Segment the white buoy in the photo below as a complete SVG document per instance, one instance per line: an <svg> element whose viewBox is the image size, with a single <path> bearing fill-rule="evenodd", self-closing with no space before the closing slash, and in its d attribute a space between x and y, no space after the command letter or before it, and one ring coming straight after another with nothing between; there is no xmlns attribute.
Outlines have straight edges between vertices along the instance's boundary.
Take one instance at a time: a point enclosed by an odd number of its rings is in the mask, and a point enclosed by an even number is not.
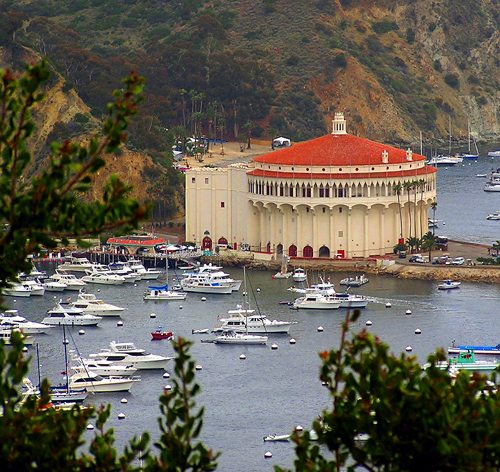
<svg viewBox="0 0 500 472"><path fill-rule="evenodd" d="M412 347L411 346L407 346L406 349L407 352L411 352L412 351Z"/></svg>
<svg viewBox="0 0 500 472"><path fill-rule="evenodd" d="M245 354L241 354L239 357L240 360L244 360L246 359L246 355Z"/></svg>
<svg viewBox="0 0 500 472"><path fill-rule="evenodd" d="M198 365L195 366L195 369L198 370L202 370L202 366L198 364Z"/></svg>
<svg viewBox="0 0 500 472"><path fill-rule="evenodd" d="M24 346L22 349L22 352L28 352L28 347Z"/></svg>
<svg viewBox="0 0 500 472"><path fill-rule="evenodd" d="M206 297L202 297L201 300L202 301L206 301Z"/></svg>
<svg viewBox="0 0 500 472"><path fill-rule="evenodd" d="M150 316L150 318L156 318L156 313L151 313Z"/></svg>
<svg viewBox="0 0 500 472"><path fill-rule="evenodd" d="M317 329L318 332L323 332L323 327L321 326L320 325Z"/></svg>
<svg viewBox="0 0 500 472"><path fill-rule="evenodd" d="M122 404L124 404L128 403L128 400L126 398L122 398L121 401Z"/></svg>
<svg viewBox="0 0 500 472"><path fill-rule="evenodd" d="M442 225L446 225L446 223L444 222L442 222Z"/></svg>
<svg viewBox="0 0 500 472"><path fill-rule="evenodd" d="M69 344L69 340L68 339L64 339L63 342L64 345L68 345Z"/></svg>
<svg viewBox="0 0 500 472"><path fill-rule="evenodd" d="M17 301L16 299L13 300L15 304Z"/></svg>
<svg viewBox="0 0 500 472"><path fill-rule="evenodd" d="M79 335L84 335L85 334L85 330L81 329L80 331L79 329Z"/></svg>
<svg viewBox="0 0 500 472"><path fill-rule="evenodd" d="M134 283L134 287L137 287L137 283Z"/></svg>
<svg viewBox="0 0 500 472"><path fill-rule="evenodd" d="M164 391L166 392L171 390L172 388L172 386L168 384L165 386L164 387Z"/></svg>
<svg viewBox="0 0 500 472"><path fill-rule="evenodd" d="M183 306L181 305L180 304L179 309L183 309Z"/></svg>
<svg viewBox="0 0 500 472"><path fill-rule="evenodd" d="M242 294L242 296L246 296L249 294L245 291L243 291Z"/></svg>
<svg viewBox="0 0 500 472"><path fill-rule="evenodd" d="M170 378L170 374L167 372L166 371L163 375L163 378L167 379Z"/></svg>
<svg viewBox="0 0 500 472"><path fill-rule="evenodd" d="M366 323L367 326L371 326L372 325L372 321L371 320L367 320Z"/></svg>
<svg viewBox="0 0 500 472"><path fill-rule="evenodd" d="M125 419L125 414L123 413L119 413L117 417L119 420Z"/></svg>
<svg viewBox="0 0 500 472"><path fill-rule="evenodd" d="M322 386L328 386L328 383L325 381L323 381L322 384Z"/></svg>
<svg viewBox="0 0 500 472"><path fill-rule="evenodd" d="M97 289L97 292L100 292L100 289Z"/></svg>
<svg viewBox="0 0 500 472"><path fill-rule="evenodd" d="M417 328L416 330L415 328L415 334L421 334L421 330Z"/></svg>
<svg viewBox="0 0 500 472"><path fill-rule="evenodd" d="M94 425L90 423L87 425L87 430L92 430L94 429Z"/></svg>
<svg viewBox="0 0 500 472"><path fill-rule="evenodd" d="M272 350L276 350L278 349L278 345L275 343L273 343L271 347Z"/></svg>
<svg viewBox="0 0 500 472"><path fill-rule="evenodd" d="M296 342L295 338L291 338L289 341L290 344L296 344Z"/></svg>
<svg viewBox="0 0 500 472"><path fill-rule="evenodd" d="M259 288L257 288L256 291L259 292L262 290Z"/></svg>
<svg viewBox="0 0 500 472"><path fill-rule="evenodd" d="M411 315L412 313L413 312L409 309L407 309L405 313L407 314L405 315Z"/></svg>
<svg viewBox="0 0 500 472"><path fill-rule="evenodd" d="M303 427L301 425L297 425L295 428L296 433L297 432L301 432L303 431Z"/></svg>
<svg viewBox="0 0 500 472"><path fill-rule="evenodd" d="M272 453L270 451L266 451L268 452L265 452L264 457L267 459L272 457Z"/></svg>
<svg viewBox="0 0 500 472"><path fill-rule="evenodd" d="M120 326L118 327L123 326L123 321L118 321L117 324L117 326Z"/></svg>
<svg viewBox="0 0 500 472"><path fill-rule="evenodd" d="M387 302L385 306L387 307L385 308L391 308L392 306L393 305L389 302Z"/></svg>

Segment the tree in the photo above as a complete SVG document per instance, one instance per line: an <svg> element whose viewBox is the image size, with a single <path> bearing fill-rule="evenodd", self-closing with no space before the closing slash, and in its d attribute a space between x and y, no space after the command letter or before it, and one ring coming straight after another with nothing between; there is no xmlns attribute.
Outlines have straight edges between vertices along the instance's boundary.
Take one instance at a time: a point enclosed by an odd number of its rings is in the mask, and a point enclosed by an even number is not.
<svg viewBox="0 0 500 472"><path fill-rule="evenodd" d="M332 403L312 425L318 441L313 444L309 432L295 433L291 437L295 445L296 459L294 463L296 471L352 471L357 470L380 471L496 471L500 465L500 390L488 387L487 378L476 373L471 376L463 370L454 378L446 371L439 370L435 364L446 359L445 353L441 350L429 356L425 370L418 364L415 357L408 357L403 353L399 358L390 353L390 347L364 330L348 339L350 325L358 320L360 313L358 309L352 314L346 313L339 349L319 353L322 360L320 379L329 391ZM276 466L275 471L284 470Z"/></svg>
<svg viewBox="0 0 500 472"><path fill-rule="evenodd" d="M430 206L433 212L433 220L432 233L434 236L435 232L435 216L438 204L436 201L433 201Z"/></svg>
<svg viewBox="0 0 500 472"><path fill-rule="evenodd" d="M400 222L400 239L403 240L403 228L402 211L400 199L402 188L401 183L400 185L399 183L394 185L392 189L394 193L396 193L397 197L399 214Z"/></svg>
<svg viewBox="0 0 500 472"><path fill-rule="evenodd" d="M421 194L420 203L421 207L420 222L420 236L422 237L424 233L423 230L423 220L424 216L423 212L425 208L424 199L424 193L426 185L426 181L423 179L419 179L418 181L418 185L420 189ZM425 219L427 222L428 218L427 215L425 215Z"/></svg>
<svg viewBox="0 0 500 472"><path fill-rule="evenodd" d="M421 243L420 239L418 237L412 236L413 237L409 237L406 241L406 245L411 248L411 253L414 253L415 248L416 249L418 253L419 246L420 248Z"/></svg>
<svg viewBox="0 0 500 472"><path fill-rule="evenodd" d="M243 129L245 129L247 145L247 149L251 149L251 135L252 131L255 127L255 124L250 122L247 122L244 126L243 124Z"/></svg>
<svg viewBox="0 0 500 472"><path fill-rule="evenodd" d="M53 143L49 169L29 180L23 175L32 157L28 149L28 142L35 130L30 114L31 109L44 98L39 88L49 75L46 64L43 60L40 64L28 66L23 76L17 81L10 71L0 70L0 129L1 173L0 178L1 218L5 228L0 239L1 291L21 270L29 271L30 265L25 262L27 254L40 249L42 245L49 248L56 247L58 237L63 241L86 234L96 234L102 230L120 227L127 229L137 227L139 222L148 217L149 210L125 196L130 189L115 176L105 185L102 202L82 203L80 197L88 191L92 176L105 165L103 156L116 150L126 137L128 118L136 113L136 106L142 99L143 79L132 72L124 81L124 91L114 93L116 103L108 105L109 115L103 125L103 137L92 139L87 146L70 143ZM155 446L159 454L154 456L149 448L150 435L146 432L139 439L133 438L120 456L114 447L113 429L105 430L111 407L81 409L77 406L69 410L50 408L49 382L42 380L40 396L22 394L19 387L29 370L29 359L24 359L22 333L14 331L11 336L12 346L8 352L0 341L0 433L2 440L0 459L6 470L50 470L54 471L109 470L137 470L136 462L140 460L144 471L209 471L215 469L217 455L197 441L202 425L203 407L196 412L195 396L201 390L194 377L194 362L188 353L191 343L180 338L173 344L176 354L174 388L159 397L163 416L159 421L162 434ZM85 430L90 419L95 422L97 431L86 453L83 449Z"/></svg>
<svg viewBox="0 0 500 472"><path fill-rule="evenodd" d="M412 235L412 230L411 225L412 227L411 218L411 199L410 195L411 191L414 187L414 183L411 181L407 181L403 183L403 187L404 189L407 193L408 199L408 206L409 226L409 237L413 236Z"/></svg>
<svg viewBox="0 0 500 472"><path fill-rule="evenodd" d="M68 141L52 143L48 167L30 180L25 175L33 156L29 150L29 141L35 132L34 123L30 120L33 107L44 99L44 94L40 92L41 84L50 77L46 62L42 60L40 64L30 65L18 81L10 70L0 70L0 167L0 219L5 227L0 236L0 291L22 271L29 272L31 265L27 261L27 256L43 248L54 249L60 243L67 245L70 238L79 238L79 243L83 246L82 236L95 235L118 228L125 232L138 227L138 223L148 217L148 210L126 195L132 190L115 175L111 176L103 189L101 200L83 204L82 197L89 191L92 178L105 164L104 155L114 153L125 138L130 116L137 114L137 106L142 100L141 90L145 80L132 72L124 81L124 89L114 93L117 102L108 106L108 114L103 127L103 139L92 138L87 145Z"/></svg>
<svg viewBox="0 0 500 472"><path fill-rule="evenodd" d="M436 239L437 239L434 234L434 232L428 231L427 233L423 235L422 239L422 243L421 243L423 252L424 251L429 251L429 262L431 262L431 251L437 247L436 243Z"/></svg>

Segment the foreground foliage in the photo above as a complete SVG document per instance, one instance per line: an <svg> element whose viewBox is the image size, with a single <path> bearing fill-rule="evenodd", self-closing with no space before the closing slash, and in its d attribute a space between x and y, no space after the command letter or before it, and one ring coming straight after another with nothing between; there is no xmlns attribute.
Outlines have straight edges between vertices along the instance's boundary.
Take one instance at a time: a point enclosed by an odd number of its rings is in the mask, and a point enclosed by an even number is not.
<svg viewBox="0 0 500 472"><path fill-rule="evenodd" d="M320 377L326 384L332 398L332 407L322 412L321 417L313 426L318 435L317 445L310 442L309 434L295 435L296 451L295 471L356 470L383 471L495 471L500 467L500 393L488 385L486 377L475 374L471 377L463 370L455 379L446 372L436 369L435 362L447 358L442 351L429 356L430 365L424 372L414 357L403 354L398 358L389 353L389 347L365 331L353 336L352 342L347 340L348 325L359 317L359 311L345 321L340 349L321 353L323 361ZM332 459L323 454L325 447L334 454ZM367 435L367 440L360 440L361 435Z"/></svg>

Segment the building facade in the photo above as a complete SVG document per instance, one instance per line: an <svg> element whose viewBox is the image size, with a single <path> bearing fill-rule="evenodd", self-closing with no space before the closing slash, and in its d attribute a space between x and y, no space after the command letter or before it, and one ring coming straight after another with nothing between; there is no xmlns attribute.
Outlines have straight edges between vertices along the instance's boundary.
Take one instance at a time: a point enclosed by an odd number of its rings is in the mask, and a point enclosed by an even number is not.
<svg viewBox="0 0 500 472"><path fill-rule="evenodd" d="M342 113L336 113L331 134L305 142L258 157L248 164L235 164L226 168L198 168L186 172L186 238L207 249L226 244L234 248L303 257L326 258L344 258L378 256L391 253L398 242L413 237L420 237L428 231L428 209L436 196L436 168L426 165L424 156L351 135L346 133L346 122Z"/></svg>

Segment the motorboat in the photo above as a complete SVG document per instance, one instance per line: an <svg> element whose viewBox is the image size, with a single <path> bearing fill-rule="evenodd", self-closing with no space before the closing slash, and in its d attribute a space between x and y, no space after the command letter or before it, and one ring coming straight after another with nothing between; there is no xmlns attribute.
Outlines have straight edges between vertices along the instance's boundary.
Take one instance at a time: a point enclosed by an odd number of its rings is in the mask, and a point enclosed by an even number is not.
<svg viewBox="0 0 500 472"><path fill-rule="evenodd" d="M58 405L62 403L66 404L69 402L73 404L82 403L87 398L88 394L86 388L75 390L70 389L68 384L64 385L50 386L49 389L50 398L52 403ZM26 395L33 395L40 396L40 392L39 388L35 386L29 378L23 378L23 384L26 389L24 393Z"/></svg>
<svg viewBox="0 0 500 472"><path fill-rule="evenodd" d="M119 285L124 284L125 278L112 272L109 269L92 267L94 268L86 271L86 275L81 278L84 282L97 284L110 285Z"/></svg>
<svg viewBox="0 0 500 472"><path fill-rule="evenodd" d="M307 276L305 271L303 268L297 267L299 268L294 269L292 277L293 281L298 282L304 282L307 280Z"/></svg>
<svg viewBox="0 0 500 472"><path fill-rule="evenodd" d="M82 280L77 278L74 274L71 274L62 269L59 268L55 270L55 273L49 279L65 284L67 290L80 290L86 286L86 282Z"/></svg>
<svg viewBox="0 0 500 472"><path fill-rule="evenodd" d="M90 354L89 359L98 360L104 359L122 365L131 365L139 370L160 369L164 369L166 365L172 358L148 353L143 349L137 348L133 342L125 342L119 343L112 341L109 349L102 349L98 354Z"/></svg>
<svg viewBox="0 0 500 472"><path fill-rule="evenodd" d="M109 270L113 273L120 276L124 277L124 283L133 283L137 282L141 280L141 276L137 273L133 271L130 267L121 262L115 262L108 265Z"/></svg>
<svg viewBox="0 0 500 472"><path fill-rule="evenodd" d="M228 311L228 316L223 318L218 318L220 324L215 326L213 332L220 333L228 331L247 333L264 333L273 334L280 333L287 334L295 321L288 321L272 320L268 319L266 315L257 313L252 309L245 309L239 306L236 309Z"/></svg>
<svg viewBox="0 0 500 472"><path fill-rule="evenodd" d="M500 344L493 346L483 346L465 345L461 345L455 346L455 342L453 340L452 346L448 348L448 354L458 354L465 351L466 352L471 351L476 354L495 355L500 355Z"/></svg>
<svg viewBox="0 0 500 472"><path fill-rule="evenodd" d="M483 190L486 192L500 192L500 181L496 182L496 181L490 181L486 182Z"/></svg>
<svg viewBox="0 0 500 472"><path fill-rule="evenodd" d="M3 291L3 295L11 296L16 297L21 297L25 298L31 296L32 291L31 287L19 282L9 282L9 286L5 287Z"/></svg>
<svg viewBox="0 0 500 472"><path fill-rule="evenodd" d="M83 257L75 257L69 256L63 263L58 266L58 269L66 270L72 272L84 273L88 270L90 270L94 267L94 263L90 262L87 258Z"/></svg>
<svg viewBox="0 0 500 472"><path fill-rule="evenodd" d="M457 281L453 281L448 279L449 280L446 280L441 284L438 285L438 290L447 290L456 289L460 287L461 282Z"/></svg>
<svg viewBox="0 0 500 472"><path fill-rule="evenodd" d="M426 161L426 164L434 166L453 166L455 165L463 162L463 158L462 157L452 156L446 156L441 154L436 156L435 156Z"/></svg>
<svg viewBox="0 0 500 472"><path fill-rule="evenodd" d="M43 287L44 287L46 291L53 292L60 292L64 291L67 287L68 286L64 283L54 280L53 280L48 279L43 282Z"/></svg>
<svg viewBox="0 0 500 472"><path fill-rule="evenodd" d="M146 300L184 300L188 294L182 291L170 290L168 284L161 286L151 286L144 292L143 299Z"/></svg>
<svg viewBox="0 0 500 472"><path fill-rule="evenodd" d="M287 279L292 276L293 273L291 272L284 272L280 271L275 274L272 275L272 278L275 279Z"/></svg>
<svg viewBox="0 0 500 472"><path fill-rule="evenodd" d="M0 329L5 330L9 330L18 329L25 335L40 334L44 334L52 328L46 324L30 321L25 318L19 314L18 310L14 309L9 309L0 314Z"/></svg>
<svg viewBox="0 0 500 472"><path fill-rule="evenodd" d="M218 282L214 282L206 280L201 280L193 278L187 278L181 280L181 285L182 289L186 292L191 292L213 294L231 294L233 291L233 287L230 285L222 285Z"/></svg>
<svg viewBox="0 0 500 472"><path fill-rule="evenodd" d="M140 381L140 377L129 377L115 376L103 377L90 370L78 369L69 377L69 387L72 389L79 389L84 388L91 392L95 393L110 392L129 391L133 384Z"/></svg>
<svg viewBox="0 0 500 472"><path fill-rule="evenodd" d="M359 287L369 282L369 280L363 273L361 276L349 277L345 278L340 281L340 285L343 285L351 287Z"/></svg>
<svg viewBox="0 0 500 472"><path fill-rule="evenodd" d="M318 292L313 290L313 291L308 292L302 297L296 299L293 304L293 308L298 309L319 309L326 310L337 309L341 307L341 302L328 295L324 295Z"/></svg>
<svg viewBox="0 0 500 472"><path fill-rule="evenodd" d="M27 287L31 289L31 296L43 296L45 292L45 288L42 282L37 278L33 276L20 275L19 277L22 284Z"/></svg>
<svg viewBox="0 0 500 472"><path fill-rule="evenodd" d="M84 370L90 370L103 377L116 376L131 376L137 372L137 368L131 365L123 365L102 359L101 360L80 358L74 351L71 354L73 364L72 369L74 372Z"/></svg>
<svg viewBox="0 0 500 472"><path fill-rule="evenodd" d="M6 345L12 345L11 340L12 332L18 329L16 328L13 329L9 328L5 328L0 326L0 340ZM27 346L32 345L34 341L34 337L32 336L26 335L22 333L22 335L21 333L23 343Z"/></svg>
<svg viewBox="0 0 500 472"><path fill-rule="evenodd" d="M500 157L500 149L496 148L492 149L493 150L488 151L488 157L493 157L491 158Z"/></svg>
<svg viewBox="0 0 500 472"><path fill-rule="evenodd" d="M488 220L500 220L500 211L496 211L496 212L488 214L486 218Z"/></svg>
<svg viewBox="0 0 500 472"><path fill-rule="evenodd" d="M230 330L215 336L213 343L220 344L233 344L256 345L263 345L267 344L268 336L255 335L246 333L236 332Z"/></svg>
<svg viewBox="0 0 500 472"><path fill-rule="evenodd" d="M282 435L276 434L270 434L272 435L264 436L262 441L267 442L277 442L282 441L286 442L290 441L291 437L291 434L280 434Z"/></svg>
<svg viewBox="0 0 500 472"><path fill-rule="evenodd" d="M67 306L63 306L61 301L52 309L47 311L47 316L42 321L42 323L55 326L97 326L102 319L103 318L89 313L85 313L80 309L74 308Z"/></svg>
<svg viewBox="0 0 500 472"><path fill-rule="evenodd" d="M221 267L210 264L205 264L191 272L185 272L184 277L180 282L183 290L188 291L204 293L228 293L220 289L212 288L210 287L230 287L232 291L238 291L240 288L243 281L234 279L228 274L222 271ZM208 289L208 292L203 291Z"/></svg>
<svg viewBox="0 0 500 472"><path fill-rule="evenodd" d="M70 302L68 306L81 310L85 313L90 313L105 317L114 316L119 316L126 309L106 302L97 298L95 294L85 292L81 291L78 295L77 300Z"/></svg>
<svg viewBox="0 0 500 472"><path fill-rule="evenodd" d="M124 263L125 266L129 267L132 271L138 275L144 280L157 280L162 273L163 275L163 271L158 269L148 268L146 269L140 260L135 259L131 259Z"/></svg>
<svg viewBox="0 0 500 472"><path fill-rule="evenodd" d="M471 349L466 351L461 351L458 353L458 357L449 359L448 361L439 361L435 366L440 370L447 370L451 369L473 371L490 372L496 369L499 365L498 360L493 361L483 360L476 361L474 351L475 350ZM422 367L425 369L429 367L429 364L426 364Z"/></svg>
<svg viewBox="0 0 500 472"><path fill-rule="evenodd" d="M154 332L151 332L152 338L154 340L160 340L164 339L171 340L174 338L173 332L169 331L165 331L160 325Z"/></svg>

